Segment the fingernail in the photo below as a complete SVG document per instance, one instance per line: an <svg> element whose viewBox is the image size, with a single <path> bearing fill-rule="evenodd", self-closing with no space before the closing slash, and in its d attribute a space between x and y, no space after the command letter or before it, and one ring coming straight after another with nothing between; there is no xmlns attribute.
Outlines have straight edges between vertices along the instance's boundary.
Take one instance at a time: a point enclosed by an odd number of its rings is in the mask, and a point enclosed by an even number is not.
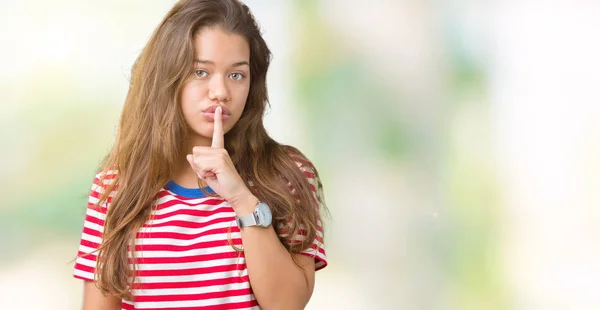
<svg viewBox="0 0 600 310"><path fill-rule="evenodd" d="M220 114L222 112L222 108L220 106L218 108L217 106L216 112L217 110Z"/></svg>

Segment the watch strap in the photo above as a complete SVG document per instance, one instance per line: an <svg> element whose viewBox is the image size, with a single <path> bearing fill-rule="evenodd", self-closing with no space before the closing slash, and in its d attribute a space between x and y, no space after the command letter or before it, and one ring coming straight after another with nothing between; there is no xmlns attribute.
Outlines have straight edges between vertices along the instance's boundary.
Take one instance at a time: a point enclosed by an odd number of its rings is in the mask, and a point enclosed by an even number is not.
<svg viewBox="0 0 600 310"><path fill-rule="evenodd" d="M259 223L258 219L256 215L256 212L251 213L236 217L237 223L240 228L244 227L253 226L257 226Z"/></svg>

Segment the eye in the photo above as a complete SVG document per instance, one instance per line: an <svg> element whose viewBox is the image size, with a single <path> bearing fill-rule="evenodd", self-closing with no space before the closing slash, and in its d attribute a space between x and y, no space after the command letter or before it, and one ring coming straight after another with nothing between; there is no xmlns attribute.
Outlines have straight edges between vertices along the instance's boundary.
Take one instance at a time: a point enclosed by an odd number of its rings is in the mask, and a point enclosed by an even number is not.
<svg viewBox="0 0 600 310"><path fill-rule="evenodd" d="M230 73L230 78L234 79L234 80L238 81L244 78L245 76L243 74L239 73L232 73L231 75Z"/></svg>
<svg viewBox="0 0 600 310"><path fill-rule="evenodd" d="M204 70L195 70L194 72L194 76L197 78L202 78L207 76L208 74L208 72Z"/></svg>

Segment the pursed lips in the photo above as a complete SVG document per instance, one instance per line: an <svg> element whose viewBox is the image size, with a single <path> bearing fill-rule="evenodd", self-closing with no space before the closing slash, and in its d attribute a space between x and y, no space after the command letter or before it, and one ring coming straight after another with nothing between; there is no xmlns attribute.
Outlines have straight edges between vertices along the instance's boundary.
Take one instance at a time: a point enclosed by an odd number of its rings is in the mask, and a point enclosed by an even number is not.
<svg viewBox="0 0 600 310"><path fill-rule="evenodd" d="M221 106L222 110L222 120L227 120L231 115L231 114L227 107L221 105L215 104L214 104L203 110L202 111L202 112L206 119L210 121L214 121L216 108L220 106Z"/></svg>

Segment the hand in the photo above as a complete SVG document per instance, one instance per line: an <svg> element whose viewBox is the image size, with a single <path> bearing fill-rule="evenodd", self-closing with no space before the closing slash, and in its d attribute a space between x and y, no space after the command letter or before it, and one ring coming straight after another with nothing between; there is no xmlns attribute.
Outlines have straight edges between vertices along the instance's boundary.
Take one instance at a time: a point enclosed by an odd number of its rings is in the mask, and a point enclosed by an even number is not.
<svg viewBox="0 0 600 310"><path fill-rule="evenodd" d="M243 181L234 166L228 153L224 147L224 133L222 121L222 108L218 107L215 112L214 119L214 127L211 147L194 146L193 150L193 154L188 154L186 158L190 164L191 168L195 171L199 179L204 180L209 187L217 194L229 202L234 209L242 204L245 208L254 201L259 202L252 194Z"/></svg>

